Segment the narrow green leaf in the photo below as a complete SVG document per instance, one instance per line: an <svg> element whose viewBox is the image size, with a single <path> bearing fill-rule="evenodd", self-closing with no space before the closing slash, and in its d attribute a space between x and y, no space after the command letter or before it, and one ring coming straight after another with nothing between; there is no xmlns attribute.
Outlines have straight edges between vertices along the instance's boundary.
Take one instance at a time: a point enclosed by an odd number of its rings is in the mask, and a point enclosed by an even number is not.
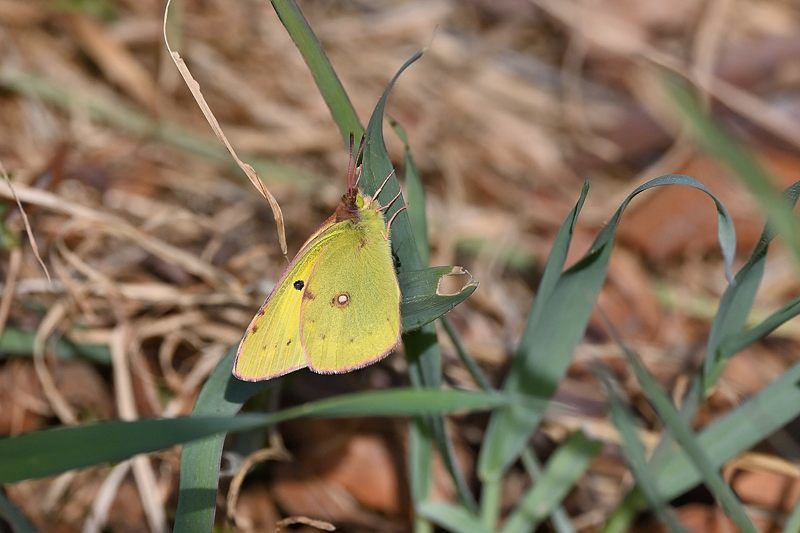
<svg viewBox="0 0 800 533"><path fill-rule="evenodd" d="M659 491L656 478L647 463L646 450L639 437L638 430L634 417L620 396L609 381L605 379L605 387L610 404L610 409L612 420L620 435L625 458L629 465L639 487L660 521L672 533L685 531L678 521L668 502Z"/></svg>
<svg viewBox="0 0 800 533"><path fill-rule="evenodd" d="M571 268L558 276L556 265L563 264L562 256L569 244L569 230L573 225L581 204L581 199L563 224L548 263L548 268L553 264L553 274L543 279L527 325L503 389L508 392L529 394L539 398L549 398L563 378L574 350L583 334L597 295L605 279L616 230L622 214L633 197L646 190L663 185L681 185L693 187L707 194L714 202L718 217L718 236L728 278L732 279L731 266L735 253L736 240L733 223L724 206L703 184L686 175L667 175L649 181L632 191L598 235L588 253ZM481 451L479 462L479 475L483 481L498 477L517 458L540 421L541 413L513 407L493 413Z"/></svg>
<svg viewBox="0 0 800 533"><path fill-rule="evenodd" d="M82 345L71 342L65 338L61 337L53 344L53 351L59 359L72 359L82 357L103 364L110 364L111 358L108 346L104 345ZM21 330L12 326L6 326L0 338L0 360L10 355L19 356L32 356L35 333Z"/></svg>
<svg viewBox="0 0 800 533"><path fill-rule="evenodd" d="M522 500L506 521L502 533L514 533L531 532L555 509L558 504L574 486L588 467L591 461L602 450L602 442L590 438L582 431L577 431L570 436L555 452L545 466L542 475L535 481L534 485L523 494Z"/></svg>
<svg viewBox="0 0 800 533"><path fill-rule="evenodd" d="M50 475L77 468L123 460L140 453L148 453L178 444L224 432L237 432L271 425L284 421L313 416L323 417L378 416L407 416L459 411L483 410L509 404L512 398L496 393L485 393L435 389L397 389L349 394L301 405L270 414L248 414L236 416L188 417L105 422L36 431L0 440L0 482L11 482Z"/></svg>
<svg viewBox="0 0 800 533"><path fill-rule="evenodd" d="M488 533L493 530L483 528L478 517L462 506L452 504L443 502L435 502L425 501L418 508L418 513L449 531L457 533Z"/></svg>
<svg viewBox="0 0 800 533"><path fill-rule="evenodd" d="M182 449L180 469L179 496L174 528L175 533L190 533L198 531L211 531L214 521L221 457L226 434L219 434L186 444ZM251 383L241 381L233 377L232 372L236 351L236 347L229 350L225 357L217 366L202 388L193 410L192 416L227 416L232 417L239 412L244 402L257 393L277 386L278 380Z"/></svg>
<svg viewBox="0 0 800 533"><path fill-rule="evenodd" d="M442 316L473 293L478 285L468 272L460 267L445 266L428 268L420 271L403 271L398 276L402 294L401 311L403 330L408 331L419 328ZM467 277L460 291L454 294L439 294L437 289L442 278L452 275Z"/></svg>
<svg viewBox="0 0 800 533"><path fill-rule="evenodd" d="M574 528L567 513L560 504L552 511L551 518L551 524L556 533L574 533ZM537 458L530 447L525 449L521 456L522 463L531 479L535 482L542 474L543 470Z"/></svg>
<svg viewBox="0 0 800 533"><path fill-rule="evenodd" d="M406 133L400 124L390 118L390 124L404 145L404 175L405 195L407 199L407 207L410 223L414 234L418 252L421 262L426 266L429 262L429 250L427 220L425 208L426 204L426 198L421 178L412 155Z"/></svg>
<svg viewBox="0 0 800 533"><path fill-rule="evenodd" d="M616 334L609 323L609 328L623 352L629 364L632 368L649 402L654 408L676 441L682 446L694 466L701 474L706 485L721 505L724 511L741 531L756 533L756 529L748 517L742 505L731 488L723 479L711 459L710 455L693 433L689 425L681 416L667 395L656 381L645 368L635 353L626 346Z"/></svg>
<svg viewBox="0 0 800 533"><path fill-rule="evenodd" d="M748 189L779 234L783 236L796 258L800 260L800 236L798 232L797 221L788 205L782 200L781 196L772 183L772 179L755 158L703 112L695 98L691 94L685 84L674 77L666 78L666 85L671 96L684 117L692 127L696 139L709 153L730 167Z"/></svg>
<svg viewBox="0 0 800 533"><path fill-rule="evenodd" d="M388 176L388 180L382 190L380 198L383 205L396 196L400 188L385 146L383 127L386 102L395 83L403 71L422 56L420 51L404 63L390 81L378 102L368 123L363 159L363 169L360 185L367 194L372 194ZM419 329L405 333L403 339L409 366L409 375L412 385L433 388L439 387L441 383L441 353L437 344L435 327L429 323ZM392 233L391 243L400 277L404 272L424 269L424 265L418 253L418 249L407 212L402 212L395 218L391 229ZM431 417L424 421L414 421L419 424L430 424L433 438L458 491L462 503L470 508L475 506L474 500L453 456L451 444L442 417ZM386 216L390 218L405 205L401 196L387 211ZM412 472L419 472L420 468L412 468ZM427 433L418 431L417 436Z"/></svg>
<svg viewBox="0 0 800 533"><path fill-rule="evenodd" d="M800 297L793 300L755 326L738 334L727 337L721 344L719 348L720 358L726 359L741 351L750 345L762 339L789 320L800 314Z"/></svg>
<svg viewBox="0 0 800 533"><path fill-rule="evenodd" d="M323 98L340 130L345 146L349 143L350 135L359 140L363 133L363 128L353 107L350 100L316 36L294 0L271 0L272 5L285 28L299 50L311 73Z"/></svg>
<svg viewBox="0 0 800 533"><path fill-rule="evenodd" d="M433 465L433 449L434 437L432 433L432 424L428 420L421 418L412 419L409 429L409 480L411 499L415 509L414 518L414 532L419 533L429 533L433 531L432 524L418 512L420 505L427 500L430 494L432 465Z"/></svg>
<svg viewBox="0 0 800 533"><path fill-rule="evenodd" d="M710 459L714 468L720 468L728 461L749 449L800 415L800 363L794 365L769 385L734 411L701 431L698 440ZM668 449L655 474L660 492L667 499L675 498L696 485L703 479L682 448L673 446ZM644 507L646 502L639 491L633 491L609 519L610 526L606 531L620 532L627 531L636 511Z"/></svg>
<svg viewBox="0 0 800 533"><path fill-rule="evenodd" d="M4 520L10 527L10 531L14 533L35 533L36 530L21 511L8 499L4 493L0 489L0 527Z"/></svg>

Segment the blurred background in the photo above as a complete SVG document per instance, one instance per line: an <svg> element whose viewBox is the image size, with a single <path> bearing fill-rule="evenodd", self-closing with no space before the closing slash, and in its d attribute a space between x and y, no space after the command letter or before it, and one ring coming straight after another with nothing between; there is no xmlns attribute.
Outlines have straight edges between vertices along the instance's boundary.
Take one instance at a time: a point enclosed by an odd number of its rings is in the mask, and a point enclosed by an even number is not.
<svg viewBox="0 0 800 533"><path fill-rule="evenodd" d="M694 146L658 79L664 69L689 78L706 109L770 169L781 188L800 177L800 6L791 0L621 0L307 1L299 2L364 122L396 69L417 50L429 46L424 57L402 76L388 104L387 112L405 128L427 192L432 264L464 265L482 284L473 296L450 314L465 343L496 385L500 383L524 324L555 232L576 200L585 176L592 186L569 257L578 258L627 194L645 180L669 173L690 173L719 196L736 220L740 265L762 232L763 219L736 178ZM163 46L161 0L0 0L0 160L26 213L48 280L25 231L26 222L6 184L0 187L0 270L3 286L0 315L0 435L10 435L51 425L99 419L187 415L206 376L243 331L284 267L270 210L214 137ZM285 212L290 255L333 210L343 189L348 152L302 59L267 1L182 0L173 2L169 33L238 154L255 166ZM626 212L599 304L664 386L679 398L697 364L725 281L712 202L698 191L674 187L642 194ZM250 475L232 508L221 494L218 521L243 531L265 531L284 516L304 516L329 521L347 530L406 530L410 524L403 421L305 421L280 427L293 460L269 462ZM145 506L175 509L179 451L152 455L149 481L102 467L8 486L7 495L44 531L71 531L105 524L109 531L146 531ZM547 420L533 442L542 455L578 425L613 444L615 435L603 413L603 394L589 367L598 360L612 367L646 422L657 423L598 316L594 318L557 397L579 407L581 416ZM696 423L701 426L766 385L797 359L798 325L791 323L732 361ZM759 461L763 451L753 451L723 472L744 502L761 510L757 517L766 532L800 497L797 465ZM610 451L598 459L565 504L579 531L596 531L630 485L630 475L619 456ZM405 384L403 356L395 355L377 366L342 376L293 375L284 386L283 405L350 391ZM761 318L798 294L797 270L778 241L771 253L754 314ZM686 524L707 532L723 526L709 494L699 488L678 502L677 513ZM458 455L466 472L472 472L486 416L453 418ZM476 387L443 336L446 382L465 389ZM528 482L512 470L503 495L510 505ZM447 475L439 465L437 498L454 498ZM402 143L387 129L387 144L396 164L402 163ZM147 498L148 486L163 497Z"/></svg>

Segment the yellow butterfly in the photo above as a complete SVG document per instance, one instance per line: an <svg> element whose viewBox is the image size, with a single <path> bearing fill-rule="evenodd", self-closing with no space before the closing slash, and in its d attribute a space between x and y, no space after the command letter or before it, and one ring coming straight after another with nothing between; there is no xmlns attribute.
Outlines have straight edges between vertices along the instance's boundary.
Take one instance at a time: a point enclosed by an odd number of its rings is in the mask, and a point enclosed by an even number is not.
<svg viewBox="0 0 800 533"><path fill-rule="evenodd" d="M347 174L348 188L335 211L305 243L279 279L274 289L251 322L239 345L233 370L234 376L245 381L267 380L304 367L318 373L342 373L366 366L383 358L399 345L401 329L400 306L401 295L391 253L390 228L394 219L405 207L397 210L387 224L383 214L401 194L382 207L376 199L392 174L387 177L371 198L359 190L355 163L351 160Z"/></svg>

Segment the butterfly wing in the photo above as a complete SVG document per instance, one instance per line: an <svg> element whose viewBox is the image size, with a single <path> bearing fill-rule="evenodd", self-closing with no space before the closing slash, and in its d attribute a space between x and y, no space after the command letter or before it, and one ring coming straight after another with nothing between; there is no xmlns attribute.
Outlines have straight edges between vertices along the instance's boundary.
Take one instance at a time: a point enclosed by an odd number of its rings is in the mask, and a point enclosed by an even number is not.
<svg viewBox="0 0 800 533"><path fill-rule="evenodd" d="M270 379L307 366L307 362L299 337L299 325L302 301L307 288L310 275L326 242L337 235L340 224L334 224L330 219L319 228L304 245L278 281L272 292L253 319L240 343L234 365L233 373L237 378L247 381L257 381Z"/></svg>
<svg viewBox="0 0 800 533"><path fill-rule="evenodd" d="M307 357L307 364L314 372L327 373L346 372L372 363L388 355L400 341L400 291L392 260L390 242L384 237L385 225L381 216L368 223L349 221L342 222L343 230L330 240L321 252L310 275L301 309L300 326L300 338Z"/></svg>

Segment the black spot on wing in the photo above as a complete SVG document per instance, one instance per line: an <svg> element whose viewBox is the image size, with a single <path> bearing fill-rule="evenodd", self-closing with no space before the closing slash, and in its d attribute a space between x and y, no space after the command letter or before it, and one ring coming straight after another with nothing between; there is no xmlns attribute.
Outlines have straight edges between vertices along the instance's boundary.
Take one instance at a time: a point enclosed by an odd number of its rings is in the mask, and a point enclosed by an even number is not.
<svg viewBox="0 0 800 533"><path fill-rule="evenodd" d="M302 290L305 285L303 280L296 280L295 282L294 280L293 286L297 291Z"/></svg>

